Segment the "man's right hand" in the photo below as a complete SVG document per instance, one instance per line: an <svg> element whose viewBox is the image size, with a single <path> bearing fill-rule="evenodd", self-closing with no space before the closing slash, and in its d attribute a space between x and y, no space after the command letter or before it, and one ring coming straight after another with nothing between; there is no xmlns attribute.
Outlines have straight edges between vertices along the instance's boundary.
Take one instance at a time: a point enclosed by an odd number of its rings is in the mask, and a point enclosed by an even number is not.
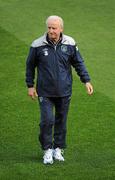
<svg viewBox="0 0 115 180"><path fill-rule="evenodd" d="M35 88L33 87L29 88L28 89L28 95L34 100L37 96L38 98L38 95Z"/></svg>

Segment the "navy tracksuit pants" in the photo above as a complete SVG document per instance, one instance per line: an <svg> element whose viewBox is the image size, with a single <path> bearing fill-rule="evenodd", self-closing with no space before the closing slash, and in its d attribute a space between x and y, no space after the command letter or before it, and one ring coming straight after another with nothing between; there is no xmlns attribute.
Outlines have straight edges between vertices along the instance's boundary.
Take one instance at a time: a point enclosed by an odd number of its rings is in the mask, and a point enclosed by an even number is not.
<svg viewBox="0 0 115 180"><path fill-rule="evenodd" d="M41 114L40 127L40 132L39 139L43 150L47 150L49 148L57 148L57 147L61 148L65 148L66 146L66 125L67 117L70 101L70 96L65 96L67 97L39 97L39 102Z"/></svg>

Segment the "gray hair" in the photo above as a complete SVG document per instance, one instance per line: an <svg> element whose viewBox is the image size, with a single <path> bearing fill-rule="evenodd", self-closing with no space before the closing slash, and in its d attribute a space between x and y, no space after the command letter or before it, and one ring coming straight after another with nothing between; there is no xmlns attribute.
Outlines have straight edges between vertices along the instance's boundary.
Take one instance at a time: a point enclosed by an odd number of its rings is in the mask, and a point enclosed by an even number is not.
<svg viewBox="0 0 115 180"><path fill-rule="evenodd" d="M48 26L48 21L51 20L59 20L60 22L61 27L63 28L64 27L64 23L62 18L56 15L51 15L53 16L49 16L46 20L46 26Z"/></svg>

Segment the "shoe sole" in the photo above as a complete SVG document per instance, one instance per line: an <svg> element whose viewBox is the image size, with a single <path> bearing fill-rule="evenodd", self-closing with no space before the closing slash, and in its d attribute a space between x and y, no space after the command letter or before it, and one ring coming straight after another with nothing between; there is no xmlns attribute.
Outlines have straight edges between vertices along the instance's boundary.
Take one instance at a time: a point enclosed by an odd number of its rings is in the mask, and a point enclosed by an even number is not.
<svg viewBox="0 0 115 180"><path fill-rule="evenodd" d="M45 164L53 164L53 161L49 162L42 162Z"/></svg>
<svg viewBox="0 0 115 180"><path fill-rule="evenodd" d="M65 160L63 158L63 160L55 158L56 157L53 157L54 159L55 160L64 162Z"/></svg>

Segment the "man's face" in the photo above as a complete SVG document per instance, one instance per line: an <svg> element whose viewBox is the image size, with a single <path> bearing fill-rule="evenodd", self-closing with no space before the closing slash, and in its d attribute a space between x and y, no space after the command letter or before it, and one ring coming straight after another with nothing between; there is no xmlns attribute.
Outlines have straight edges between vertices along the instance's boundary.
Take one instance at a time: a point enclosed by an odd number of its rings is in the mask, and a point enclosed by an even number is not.
<svg viewBox="0 0 115 180"><path fill-rule="evenodd" d="M60 33L62 33L63 29L60 24L60 21L58 20L50 20L49 19L47 28L48 36L52 41L57 42L58 41L60 37Z"/></svg>

